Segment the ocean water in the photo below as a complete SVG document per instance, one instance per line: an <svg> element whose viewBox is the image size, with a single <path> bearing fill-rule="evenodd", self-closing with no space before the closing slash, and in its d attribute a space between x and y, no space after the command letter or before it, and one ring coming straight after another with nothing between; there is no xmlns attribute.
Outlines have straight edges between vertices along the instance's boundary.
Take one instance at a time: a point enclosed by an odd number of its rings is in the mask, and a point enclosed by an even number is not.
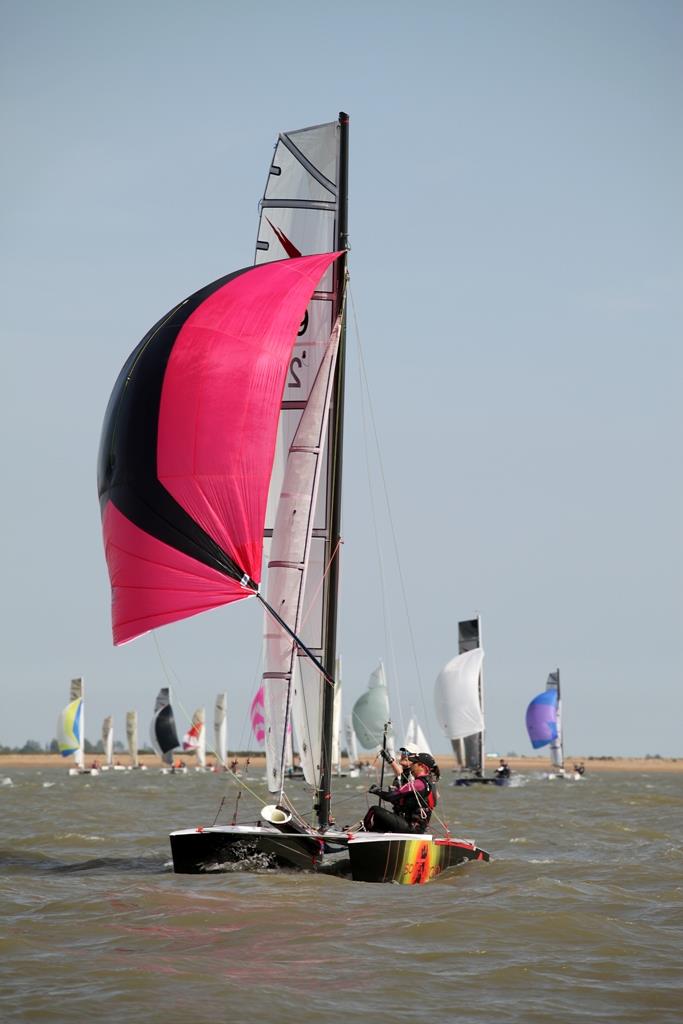
<svg viewBox="0 0 683 1024"><path fill-rule="evenodd" d="M539 1024L679 1022L683 1019L681 948L683 933L683 774L594 773L578 783L550 782L538 776L518 777L510 788L441 786L439 810L455 835L474 839L491 854L491 863L471 863L425 886L370 885L325 875L234 872L204 877L172 874L168 831L212 822L225 796L220 820L231 820L238 790L221 775L163 776L155 770L74 777L53 769L14 768L0 777L0 1021L5 1022L126 1022L296 1022L425 1021ZM365 813L367 780L337 779L334 784L336 821L348 825ZM264 787L255 778L239 799L240 820L248 820ZM301 809L310 799L300 782L291 789Z"/></svg>

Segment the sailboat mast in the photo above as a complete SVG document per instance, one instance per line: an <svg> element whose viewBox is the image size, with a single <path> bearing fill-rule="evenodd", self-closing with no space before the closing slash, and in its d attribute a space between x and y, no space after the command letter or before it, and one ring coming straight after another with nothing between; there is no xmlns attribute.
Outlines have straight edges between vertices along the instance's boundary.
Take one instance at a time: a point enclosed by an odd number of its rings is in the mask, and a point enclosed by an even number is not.
<svg viewBox="0 0 683 1024"><path fill-rule="evenodd" d="M337 632L339 572L339 555L341 536L341 505L346 337L346 325L342 322L333 391L333 403L328 432L328 442L332 451L330 490L330 528L324 563L328 566L324 664L328 677L334 678ZM332 765L332 741L334 710L334 687L325 679L323 685L320 784L315 800L319 827L326 828L330 819L330 796ZM339 147L338 206L338 218L335 249L346 252L348 245L348 149L349 115L340 111L339 118L340 143ZM343 304L346 276L346 254L337 261L335 269L337 305L335 316L339 314Z"/></svg>
<svg viewBox="0 0 683 1024"><path fill-rule="evenodd" d="M479 735L479 750L478 755L479 761L478 774L482 776L485 774L485 724L484 724L481 731ZM483 668L483 662L479 675L479 702L483 718L484 707L484 691ZM483 644L481 626L481 617L478 613L477 618L478 646L483 650ZM482 719L485 723L485 718Z"/></svg>
<svg viewBox="0 0 683 1024"><path fill-rule="evenodd" d="M558 666L557 671L557 711L558 731L560 768L564 771L564 741L562 715L560 679L560 670Z"/></svg>

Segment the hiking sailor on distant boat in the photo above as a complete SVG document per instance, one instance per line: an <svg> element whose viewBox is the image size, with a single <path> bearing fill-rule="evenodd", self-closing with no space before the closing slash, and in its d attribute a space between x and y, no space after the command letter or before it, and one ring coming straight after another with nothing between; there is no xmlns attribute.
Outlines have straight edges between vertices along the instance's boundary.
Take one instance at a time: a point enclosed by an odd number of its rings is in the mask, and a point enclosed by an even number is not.
<svg viewBox="0 0 683 1024"><path fill-rule="evenodd" d="M506 779L510 778L511 770L508 763L504 759L500 759L500 764L496 769L495 774L496 778L502 779Z"/></svg>
<svg viewBox="0 0 683 1024"><path fill-rule="evenodd" d="M363 824L366 831L377 832L408 832L421 833L425 832L437 801L436 782L440 776L440 770L431 755L426 753L408 754L411 776L410 781L404 785L384 791L377 784L370 787L368 792L392 804L394 810L388 810L378 805L370 808L364 819Z"/></svg>

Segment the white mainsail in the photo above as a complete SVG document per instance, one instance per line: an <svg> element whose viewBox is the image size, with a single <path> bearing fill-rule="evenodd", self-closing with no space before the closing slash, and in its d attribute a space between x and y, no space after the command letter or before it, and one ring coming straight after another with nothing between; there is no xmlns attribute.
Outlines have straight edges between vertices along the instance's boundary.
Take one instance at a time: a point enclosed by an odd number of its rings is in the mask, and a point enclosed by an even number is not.
<svg viewBox="0 0 683 1024"><path fill-rule="evenodd" d="M482 732L484 727L484 718L479 695L479 679L485 652L480 648L476 648L457 656L447 663L438 675L435 686L435 704L438 721L445 734L451 741L454 751L458 752L457 741L469 736Z"/></svg>
<svg viewBox="0 0 683 1024"><path fill-rule="evenodd" d="M267 600L297 635L301 634L305 616L303 604L312 538L315 503L323 466L323 453L341 321L337 320L299 425L290 445L268 562ZM322 680L314 666L305 665L302 658L297 658L292 638L266 613L264 626L265 662L263 678L266 731L265 739L268 786L273 793L282 788L283 752L287 722L291 719L298 743L302 769L307 782L316 786L319 774L322 720Z"/></svg>
<svg viewBox="0 0 683 1024"><path fill-rule="evenodd" d="M227 766L228 747L227 746L227 691L217 694L215 703L214 714L214 743L216 756L218 761L223 767Z"/></svg>
<svg viewBox="0 0 683 1024"><path fill-rule="evenodd" d="M357 738L353 725L352 718L349 714L344 721L344 734L348 760L349 760L349 767L353 768L357 767L359 762Z"/></svg>
<svg viewBox="0 0 683 1024"><path fill-rule="evenodd" d="M389 700L384 665L381 660L370 677L367 690L355 703L352 710L353 727L362 749L371 750L381 747L384 737L385 729L388 725L386 736L388 745L394 740L390 722Z"/></svg>
<svg viewBox="0 0 683 1024"><path fill-rule="evenodd" d="M110 767L113 765L113 745L114 741L113 726L113 717L110 715L104 718L102 729L102 738L104 758L104 765Z"/></svg>
<svg viewBox="0 0 683 1024"><path fill-rule="evenodd" d="M408 724L403 745L407 749L415 753L432 753L423 730L413 714Z"/></svg>
<svg viewBox="0 0 683 1024"><path fill-rule="evenodd" d="M137 768L139 764L138 755L138 717L137 710L127 711L126 720L126 732L128 751L133 768Z"/></svg>
<svg viewBox="0 0 683 1024"><path fill-rule="evenodd" d="M279 135L260 207L255 264L301 255L334 251L339 246L340 206L340 124L336 121ZM282 399L279 430L266 517L266 539L274 533L283 494L289 489L284 479L291 456L291 446L329 350L329 339L334 332L342 284L339 268L327 270L309 304L294 347ZM281 768L288 683L286 676L293 678L292 717L305 779L316 786L319 777L322 692L323 680L306 656L294 658L300 665L287 667L289 641L279 628L266 623L266 660L264 681L272 671L270 693L265 700L267 774L270 791L281 789ZM318 471L317 496L307 516L310 534L305 557L305 577L294 587L301 590L296 610L290 599L285 619L290 627L298 612L299 625L295 632L321 662L324 655L328 590L326 570L332 557L330 482L333 453L324 443L326 426L322 433L323 450ZM284 585L280 580L271 589L272 561L284 561L281 543L275 536L269 558L267 591L269 602L280 612L275 593ZM326 421L335 414L328 399Z"/></svg>

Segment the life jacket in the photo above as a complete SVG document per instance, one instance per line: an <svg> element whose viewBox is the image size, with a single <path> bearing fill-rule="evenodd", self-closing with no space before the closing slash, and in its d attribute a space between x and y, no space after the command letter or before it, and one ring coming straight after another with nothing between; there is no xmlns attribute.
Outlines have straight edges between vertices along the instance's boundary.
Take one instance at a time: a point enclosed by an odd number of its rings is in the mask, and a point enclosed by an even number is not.
<svg viewBox="0 0 683 1024"><path fill-rule="evenodd" d="M400 796L394 803L394 810L405 818L413 831L424 831L430 820L432 811L437 804L437 795L435 786L428 775L422 775L415 782L421 781L423 788L411 787L410 791Z"/></svg>

